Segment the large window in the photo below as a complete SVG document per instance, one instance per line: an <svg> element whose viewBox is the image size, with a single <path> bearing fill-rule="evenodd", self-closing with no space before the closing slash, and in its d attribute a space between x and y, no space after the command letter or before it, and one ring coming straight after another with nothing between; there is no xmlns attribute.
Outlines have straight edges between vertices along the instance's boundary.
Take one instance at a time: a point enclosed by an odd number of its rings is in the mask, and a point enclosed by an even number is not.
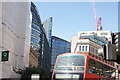
<svg viewBox="0 0 120 80"><path fill-rule="evenodd" d="M32 28L37 29L35 30L40 30L40 26L36 25L38 24L32 23Z"/></svg>
<svg viewBox="0 0 120 80"><path fill-rule="evenodd" d="M32 34L38 37L40 37L40 33L37 31L32 29Z"/></svg>
<svg viewBox="0 0 120 80"><path fill-rule="evenodd" d="M38 39L33 37L31 37L31 40L34 44L38 44Z"/></svg>
<svg viewBox="0 0 120 80"><path fill-rule="evenodd" d="M57 62L56 65L56 69L54 70L58 70L71 71L84 71L85 61L85 57L83 55L77 54L72 54L68 55L64 55L59 57Z"/></svg>
<svg viewBox="0 0 120 80"><path fill-rule="evenodd" d="M88 73L90 73L102 76L109 78L113 78L115 79L118 78L113 76L117 76L116 73L116 69L115 69L111 67L101 63L92 59L89 59L89 62L88 67L89 65L88 69ZM102 80L102 79L101 78L101 80ZM104 80L104 79L103 78L103 80Z"/></svg>
<svg viewBox="0 0 120 80"><path fill-rule="evenodd" d="M102 70L103 72L102 67L103 67L102 63L96 61L95 63L96 67L95 71L96 69L95 73L96 72L97 75L101 75L102 77L103 73Z"/></svg>
<svg viewBox="0 0 120 80"><path fill-rule="evenodd" d="M92 59L89 60L89 65L88 72L91 73L99 75L101 75L102 77L103 73L103 69L102 71L103 67L102 63L96 61Z"/></svg>
<svg viewBox="0 0 120 80"><path fill-rule="evenodd" d="M110 77L110 73L109 75L110 71L110 67L106 65L102 66L104 67L103 70L103 76L108 77Z"/></svg>
<svg viewBox="0 0 120 80"><path fill-rule="evenodd" d="M89 60L89 64L88 67L89 65L88 72L91 73L95 73L95 61L92 59Z"/></svg>

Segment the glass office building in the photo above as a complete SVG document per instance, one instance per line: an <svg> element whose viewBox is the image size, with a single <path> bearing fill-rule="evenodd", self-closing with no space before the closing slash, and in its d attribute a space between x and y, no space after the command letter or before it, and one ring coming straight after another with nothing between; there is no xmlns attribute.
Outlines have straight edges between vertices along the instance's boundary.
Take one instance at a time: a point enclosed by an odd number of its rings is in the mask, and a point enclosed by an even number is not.
<svg viewBox="0 0 120 80"><path fill-rule="evenodd" d="M41 31L41 29L42 25L40 17L37 11L36 6L32 3L31 2L31 7L32 19L32 23L31 30L32 28L31 33L31 43L33 47L35 50L36 51L39 53L41 48L40 43L41 37L40 37L42 29ZM39 55L39 54L38 53L38 55Z"/></svg>
<svg viewBox="0 0 120 80"><path fill-rule="evenodd" d="M38 54L38 65L44 68L48 71L48 76L50 74L51 60L51 46L50 48L49 44L46 34L45 30L42 23L39 15L35 5L34 3L31 3L31 7L32 19L32 25L31 30L32 28L31 33L31 44L32 46Z"/></svg>
<svg viewBox="0 0 120 80"><path fill-rule="evenodd" d="M51 65L51 69L53 69L54 63L56 59L57 55L64 53L72 52L71 51L71 43L65 40L55 36L52 36L52 56Z"/></svg>
<svg viewBox="0 0 120 80"><path fill-rule="evenodd" d="M49 43L50 48L52 46L51 42L52 44L51 40L52 36L52 17L49 18L45 21L43 23L43 27L45 31L46 36Z"/></svg>

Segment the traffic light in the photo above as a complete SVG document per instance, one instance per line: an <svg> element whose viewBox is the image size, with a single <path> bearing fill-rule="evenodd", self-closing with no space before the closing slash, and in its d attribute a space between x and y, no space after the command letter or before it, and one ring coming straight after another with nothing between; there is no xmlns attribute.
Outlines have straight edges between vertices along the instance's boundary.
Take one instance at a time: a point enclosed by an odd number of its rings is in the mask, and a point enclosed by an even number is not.
<svg viewBox="0 0 120 80"><path fill-rule="evenodd" d="M1 61L8 61L9 57L9 51L2 51L2 56Z"/></svg>

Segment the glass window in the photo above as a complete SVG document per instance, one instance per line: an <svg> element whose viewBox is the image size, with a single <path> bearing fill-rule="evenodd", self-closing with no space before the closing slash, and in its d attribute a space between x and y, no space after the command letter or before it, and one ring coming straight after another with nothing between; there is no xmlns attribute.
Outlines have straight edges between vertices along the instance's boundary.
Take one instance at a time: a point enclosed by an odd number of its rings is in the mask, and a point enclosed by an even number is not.
<svg viewBox="0 0 120 80"><path fill-rule="evenodd" d="M37 31L32 29L32 34L38 37L40 36L39 32L37 32Z"/></svg>
<svg viewBox="0 0 120 80"><path fill-rule="evenodd" d="M95 73L95 61L93 59L89 59L89 62L88 67L89 65L88 69L88 73Z"/></svg>
<svg viewBox="0 0 120 80"><path fill-rule="evenodd" d="M36 25L38 24L32 23L32 28L39 30L40 30L40 26Z"/></svg>
<svg viewBox="0 0 120 80"><path fill-rule="evenodd" d="M69 54L71 55L67 55L59 56L58 60L56 64L56 69L54 70L60 70L73 71L84 71L85 61L85 57L83 55L77 54Z"/></svg>
<svg viewBox="0 0 120 80"><path fill-rule="evenodd" d="M101 75L102 77L103 73L103 67L102 63L96 61L95 63L96 67L95 71L97 75Z"/></svg>
<svg viewBox="0 0 120 80"><path fill-rule="evenodd" d="M89 50L91 53L91 47L89 45Z"/></svg>
<svg viewBox="0 0 120 80"><path fill-rule="evenodd" d="M84 46L82 46L82 51L84 51Z"/></svg>
<svg viewBox="0 0 120 80"><path fill-rule="evenodd" d="M79 51L81 51L81 46L79 46Z"/></svg>
<svg viewBox="0 0 120 80"><path fill-rule="evenodd" d="M94 53L94 48L92 48L92 52Z"/></svg>
<svg viewBox="0 0 120 80"><path fill-rule="evenodd" d="M103 65L103 76L106 77L110 77L110 67L106 65Z"/></svg>
<svg viewBox="0 0 120 80"><path fill-rule="evenodd" d="M35 44L38 44L38 39L31 37L31 41Z"/></svg>
<svg viewBox="0 0 120 80"><path fill-rule="evenodd" d="M86 52L88 50L88 46L86 46Z"/></svg>

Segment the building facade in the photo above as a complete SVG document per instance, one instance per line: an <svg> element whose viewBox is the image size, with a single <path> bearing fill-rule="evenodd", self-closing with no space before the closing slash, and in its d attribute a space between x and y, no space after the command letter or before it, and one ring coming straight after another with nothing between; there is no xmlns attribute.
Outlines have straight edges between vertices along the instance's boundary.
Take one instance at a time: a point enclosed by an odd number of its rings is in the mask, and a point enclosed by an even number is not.
<svg viewBox="0 0 120 80"><path fill-rule="evenodd" d="M103 60L104 56L103 51L103 45L109 44L110 43L111 45L112 41L112 35L111 31L81 31L83 32L78 32L78 35L72 37L71 47L71 51L74 52L86 53L90 55L91 56L96 57L98 60L99 58ZM111 61L107 61L112 65L115 65L115 63Z"/></svg>
<svg viewBox="0 0 120 80"><path fill-rule="evenodd" d="M79 39L77 42L75 50L75 52L86 53L98 54L98 49L99 49L103 46L89 39Z"/></svg>
<svg viewBox="0 0 120 80"><path fill-rule="evenodd" d="M79 46L78 45L80 39L83 43L79 43L82 44L84 43L84 45L92 45L89 47L92 51L93 45L95 50L96 52L96 49L99 50L97 49L101 47L99 46L103 47L101 46L109 43L112 43L112 37L111 33L112 35L111 31L81 31L83 32L78 32L78 35L72 37L72 44L71 42L72 46L71 44L71 50L72 52L76 52L77 49L75 49ZM96 45L91 44L91 40L94 44L98 44ZM86 39L89 39L89 41L84 40ZM83 48L83 47L86 48L84 46L80 47ZM98 48L96 48L94 47L97 47L98 45ZM83 42L82 40L83 38Z"/></svg>
<svg viewBox="0 0 120 80"><path fill-rule="evenodd" d="M49 18L45 21L43 23L43 27L45 31L46 36L49 43L50 48L52 46L51 42L52 44L51 38L52 40L52 20L53 22L52 17L51 17Z"/></svg>
<svg viewBox="0 0 120 80"><path fill-rule="evenodd" d="M67 53L72 51L70 50L71 46L71 43L65 40L55 36L52 36L52 56L51 65L51 69L53 69L54 65L57 55L59 55L63 53Z"/></svg>
<svg viewBox="0 0 120 80"><path fill-rule="evenodd" d="M31 45L32 45L36 52L38 52L38 55L41 55L39 54L42 48L41 45L41 38L42 30L41 29L42 25L41 20L35 5L34 3L31 3L31 7L32 19L31 33Z"/></svg>
<svg viewBox="0 0 120 80"><path fill-rule="evenodd" d="M35 50L31 47L30 48L29 61L29 66L32 67L37 67L38 65L38 55Z"/></svg>
<svg viewBox="0 0 120 80"><path fill-rule="evenodd" d="M31 22L32 18L30 8L31 4L32 3L28 0L28 2L13 2L15 3L9 2L0 2L0 10L2 10L0 19L0 23L2 23L0 27L0 53L2 53L2 51L9 51L9 56L8 61L1 61L1 54L0 57L0 79L3 78L20 78L21 69L22 71L24 68L29 66L29 58L30 46L30 42L31 26Z"/></svg>
<svg viewBox="0 0 120 80"><path fill-rule="evenodd" d="M48 75L50 73L51 61L51 46L49 46L49 40L51 39L48 39L48 34L47 36L48 32L47 32L49 27L48 26L50 25L46 25L46 27L44 22L44 28L40 18L39 14L36 7L34 3L32 1L31 6L32 18L32 22L31 37L31 43L36 52L37 52L38 56L38 66L45 68L48 72ZM50 26L50 29L52 29L52 26ZM49 22L45 22L48 24L49 24ZM51 32L53 31L51 30L50 30ZM51 35L51 34L49 31L50 35ZM52 19L51 17L50 20ZM52 23L51 21L50 23Z"/></svg>

